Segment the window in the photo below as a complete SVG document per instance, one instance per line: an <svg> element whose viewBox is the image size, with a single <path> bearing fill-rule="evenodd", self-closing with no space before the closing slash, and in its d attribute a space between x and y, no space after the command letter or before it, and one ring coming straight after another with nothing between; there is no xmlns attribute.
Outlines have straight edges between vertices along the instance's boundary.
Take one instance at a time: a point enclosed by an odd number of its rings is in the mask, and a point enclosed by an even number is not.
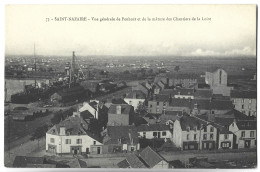
<svg viewBox="0 0 260 172"><path fill-rule="evenodd" d="M236 100L234 98L233 103L236 103Z"/></svg>
<svg viewBox="0 0 260 172"><path fill-rule="evenodd" d="M207 126L204 126L204 132L207 132Z"/></svg>
<svg viewBox="0 0 260 172"><path fill-rule="evenodd" d="M186 131L187 130L188 133L190 131L190 127L187 127Z"/></svg>
<svg viewBox="0 0 260 172"><path fill-rule="evenodd" d="M194 140L197 140L197 134L194 134Z"/></svg>
<svg viewBox="0 0 260 172"><path fill-rule="evenodd" d="M162 132L162 136L166 136L166 132L164 132L166 131Z"/></svg>
<svg viewBox="0 0 260 172"><path fill-rule="evenodd" d="M157 102L157 106L159 106L159 102Z"/></svg>
<svg viewBox="0 0 260 172"><path fill-rule="evenodd" d="M166 106L166 102L163 102L163 106Z"/></svg>
<svg viewBox="0 0 260 172"><path fill-rule="evenodd" d="M50 142L53 143L55 143L55 139L54 138L50 138Z"/></svg>
<svg viewBox="0 0 260 172"><path fill-rule="evenodd" d="M133 104L132 103L132 101L129 101L129 105Z"/></svg>
<svg viewBox="0 0 260 172"><path fill-rule="evenodd" d="M245 131L242 131L241 133L241 137L245 137Z"/></svg>
<svg viewBox="0 0 260 172"><path fill-rule="evenodd" d="M158 107L156 110L156 112L159 112L160 111Z"/></svg>
<svg viewBox="0 0 260 172"><path fill-rule="evenodd" d="M76 142L78 144L82 144L82 139L77 139Z"/></svg>
<svg viewBox="0 0 260 172"><path fill-rule="evenodd" d="M252 103L252 99L249 99L249 103Z"/></svg>
<svg viewBox="0 0 260 172"><path fill-rule="evenodd" d="M249 104L248 109L251 109L251 105L250 106Z"/></svg>
<svg viewBox="0 0 260 172"><path fill-rule="evenodd" d="M194 149L195 148L194 145L189 145L190 149Z"/></svg>
<svg viewBox="0 0 260 172"><path fill-rule="evenodd" d="M243 104L241 108L244 109L244 105Z"/></svg>
<svg viewBox="0 0 260 172"><path fill-rule="evenodd" d="M203 134L203 140L207 140L207 134Z"/></svg>
<svg viewBox="0 0 260 172"><path fill-rule="evenodd" d="M197 131L197 127L195 125L194 130L195 131Z"/></svg>
<svg viewBox="0 0 260 172"><path fill-rule="evenodd" d="M254 137L254 131L250 131L250 137Z"/></svg>
<svg viewBox="0 0 260 172"><path fill-rule="evenodd" d="M65 142L67 144L71 144L71 139L66 139Z"/></svg>
<svg viewBox="0 0 260 172"><path fill-rule="evenodd" d="M146 138L146 132L143 132L143 137Z"/></svg>
<svg viewBox="0 0 260 172"><path fill-rule="evenodd" d="M150 108L152 108L152 104L150 104Z"/></svg>
<svg viewBox="0 0 260 172"><path fill-rule="evenodd" d="M189 140L189 134L187 134L187 140Z"/></svg>
<svg viewBox="0 0 260 172"><path fill-rule="evenodd" d="M214 132L214 128L212 127L210 127L210 132Z"/></svg>
<svg viewBox="0 0 260 172"><path fill-rule="evenodd" d="M229 139L229 135L227 134L225 134L224 137L224 139Z"/></svg>
<svg viewBox="0 0 260 172"><path fill-rule="evenodd" d="M157 132L153 132L153 136L156 137L157 136Z"/></svg>
<svg viewBox="0 0 260 172"><path fill-rule="evenodd" d="M251 111L249 111L248 114L248 116L251 116Z"/></svg>
<svg viewBox="0 0 260 172"><path fill-rule="evenodd" d="M241 99L241 103L244 103L244 99Z"/></svg>
<svg viewBox="0 0 260 172"><path fill-rule="evenodd" d="M215 135L211 134L210 135L210 140L213 140L213 136Z"/></svg>
<svg viewBox="0 0 260 172"><path fill-rule="evenodd" d="M96 145L96 141L93 141L93 145Z"/></svg>

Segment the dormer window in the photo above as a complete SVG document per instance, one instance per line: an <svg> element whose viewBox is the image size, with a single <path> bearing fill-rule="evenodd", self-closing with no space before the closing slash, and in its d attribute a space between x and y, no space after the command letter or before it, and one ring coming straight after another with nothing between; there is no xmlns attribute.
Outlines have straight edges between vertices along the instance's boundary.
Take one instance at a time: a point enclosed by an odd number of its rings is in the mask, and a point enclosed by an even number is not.
<svg viewBox="0 0 260 172"><path fill-rule="evenodd" d="M55 129L54 130L53 128L52 133L55 134Z"/></svg>
<svg viewBox="0 0 260 172"><path fill-rule="evenodd" d="M194 131L197 131L197 126L195 126L194 129Z"/></svg>
<svg viewBox="0 0 260 172"><path fill-rule="evenodd" d="M191 131L190 130L190 127L187 127L187 132Z"/></svg>

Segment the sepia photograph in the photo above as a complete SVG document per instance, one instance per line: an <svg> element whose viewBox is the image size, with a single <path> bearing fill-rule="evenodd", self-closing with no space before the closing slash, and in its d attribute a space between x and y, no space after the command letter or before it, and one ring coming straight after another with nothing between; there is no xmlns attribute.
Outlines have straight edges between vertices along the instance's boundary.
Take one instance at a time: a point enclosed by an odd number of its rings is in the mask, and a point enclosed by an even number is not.
<svg viewBox="0 0 260 172"><path fill-rule="evenodd" d="M76 5L26 4L5 4L4 44L4 102L4 167L9 168L72 168L127 169L191 169L257 169L257 161L257 5L253 4L246 5L240 4L224 5L175 5L171 4L135 5L107 5L80 4Z"/></svg>

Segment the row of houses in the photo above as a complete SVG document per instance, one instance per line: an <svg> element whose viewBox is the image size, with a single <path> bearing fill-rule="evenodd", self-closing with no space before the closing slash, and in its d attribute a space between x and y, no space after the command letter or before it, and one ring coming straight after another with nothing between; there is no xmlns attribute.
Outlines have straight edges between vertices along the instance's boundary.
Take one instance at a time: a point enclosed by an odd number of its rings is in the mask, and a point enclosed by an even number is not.
<svg viewBox="0 0 260 172"><path fill-rule="evenodd" d="M140 144L140 140L145 139L151 140L151 139L168 141L169 140L174 143L176 147L182 150L202 150L244 148L252 148L256 147L256 121L248 118L248 117L241 113L232 118L228 117L229 113L227 113L226 119L227 121L234 120L228 125L219 121L218 118L211 119L210 117L206 118L203 115L193 116L181 111L175 115L170 115L160 114L154 122L144 119L143 124L135 125L128 119L134 119L134 114L129 111L131 105L124 105L126 109L123 108L119 109L119 105L111 105L108 111L108 121L107 128L102 131L101 135L91 133L88 129L90 123L82 118L79 113L75 113L73 116L66 119L60 123L52 127L46 134L46 149L48 152L59 153L70 153L75 154L86 153L97 154L119 152L125 151L128 152L138 151L142 146ZM117 111L121 110L121 114ZM120 116L124 117L119 119Z"/></svg>

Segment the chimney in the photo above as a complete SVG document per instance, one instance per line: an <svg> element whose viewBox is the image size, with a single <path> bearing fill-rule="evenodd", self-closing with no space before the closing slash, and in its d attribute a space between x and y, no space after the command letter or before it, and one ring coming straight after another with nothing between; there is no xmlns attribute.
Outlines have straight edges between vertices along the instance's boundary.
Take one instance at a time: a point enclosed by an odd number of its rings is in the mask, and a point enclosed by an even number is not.
<svg viewBox="0 0 260 172"><path fill-rule="evenodd" d="M66 135L66 131L65 133L66 128L64 127L60 127L60 136L62 136Z"/></svg>
<svg viewBox="0 0 260 172"><path fill-rule="evenodd" d="M116 107L116 114L121 114L121 107L122 106L118 105Z"/></svg>
<svg viewBox="0 0 260 172"><path fill-rule="evenodd" d="M136 92L133 92L133 98L136 99Z"/></svg>

